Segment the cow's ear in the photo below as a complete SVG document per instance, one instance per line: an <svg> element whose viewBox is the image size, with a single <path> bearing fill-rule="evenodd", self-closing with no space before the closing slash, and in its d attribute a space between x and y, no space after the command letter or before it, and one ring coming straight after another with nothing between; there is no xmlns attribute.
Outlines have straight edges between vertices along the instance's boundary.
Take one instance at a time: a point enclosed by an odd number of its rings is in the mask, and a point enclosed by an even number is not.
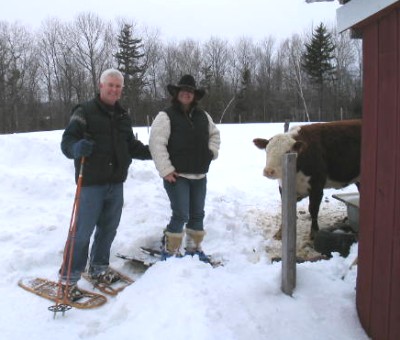
<svg viewBox="0 0 400 340"><path fill-rule="evenodd" d="M269 141L265 139L259 138L255 138L254 140L253 138L253 143L260 149L265 149Z"/></svg>
<svg viewBox="0 0 400 340"><path fill-rule="evenodd" d="M306 147L306 144L304 142L300 141L296 141L293 145L292 147L292 151L297 152L295 153L300 153L304 151Z"/></svg>

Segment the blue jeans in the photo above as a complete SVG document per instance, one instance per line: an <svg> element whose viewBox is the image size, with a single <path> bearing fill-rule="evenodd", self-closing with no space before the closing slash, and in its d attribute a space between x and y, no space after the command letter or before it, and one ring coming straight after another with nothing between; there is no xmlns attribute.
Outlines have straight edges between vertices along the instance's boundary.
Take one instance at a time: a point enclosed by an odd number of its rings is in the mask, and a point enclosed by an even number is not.
<svg viewBox="0 0 400 340"><path fill-rule="evenodd" d="M175 183L170 183L164 179L164 187L171 203L172 215L169 223L167 226L167 231L174 233L182 233L185 222L188 228L195 230L204 230L203 223L205 214L204 210L206 194L207 178L205 177L201 179L189 179L182 177L178 177Z"/></svg>
<svg viewBox="0 0 400 340"><path fill-rule="evenodd" d="M123 182L116 184L112 184L88 186L81 189L79 209L77 219L75 238L70 240L74 242L73 249L72 264L69 279L71 283L78 281L87 264L90 239L95 228L96 228L90 254L89 269L90 273L96 275L107 269L109 264L110 251L112 243L115 237L122 213L123 201ZM70 249L68 249L64 266L60 271L60 278L66 281L70 254Z"/></svg>

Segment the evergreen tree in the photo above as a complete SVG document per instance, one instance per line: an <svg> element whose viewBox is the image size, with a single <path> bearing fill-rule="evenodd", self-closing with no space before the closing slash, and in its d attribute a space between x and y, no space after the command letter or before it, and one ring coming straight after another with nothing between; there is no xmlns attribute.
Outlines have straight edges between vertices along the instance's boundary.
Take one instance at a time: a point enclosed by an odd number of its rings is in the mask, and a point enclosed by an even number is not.
<svg viewBox="0 0 400 340"><path fill-rule="evenodd" d="M323 102L324 84L328 81L332 80L335 71L335 67L333 64L335 46L333 42L332 36L322 22L320 25L315 29L310 42L305 44L306 50L303 56L303 62L302 66L310 78L312 82L318 86L319 98L320 105L319 109L322 111Z"/></svg>
<svg viewBox="0 0 400 340"><path fill-rule="evenodd" d="M242 72L241 77L242 75L241 82L241 87L236 97L236 103L234 111L234 122L237 123L244 121L242 120L248 121L249 109L250 105L249 100L249 95L251 84L251 73L249 69L245 68Z"/></svg>
<svg viewBox="0 0 400 340"><path fill-rule="evenodd" d="M120 70L124 76L124 89L121 101L125 108L127 108L132 118L134 124L146 122L145 117L136 117L135 112L135 108L138 107L141 93L145 84L144 77L146 67L142 60L145 54L141 52L142 48L142 39L134 39L132 32L132 25L124 24L118 37L118 42L119 50L115 55L118 65L118 70Z"/></svg>

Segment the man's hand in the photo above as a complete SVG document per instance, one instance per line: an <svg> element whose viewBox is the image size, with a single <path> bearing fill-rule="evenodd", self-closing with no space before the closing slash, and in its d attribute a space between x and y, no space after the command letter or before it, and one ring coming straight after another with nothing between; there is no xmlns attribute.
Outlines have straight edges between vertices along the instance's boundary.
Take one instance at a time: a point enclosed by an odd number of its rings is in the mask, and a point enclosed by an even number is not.
<svg viewBox="0 0 400 340"><path fill-rule="evenodd" d="M73 156L76 159L88 156L93 152L94 142L86 139L81 139L80 141L76 142L73 146L72 150Z"/></svg>

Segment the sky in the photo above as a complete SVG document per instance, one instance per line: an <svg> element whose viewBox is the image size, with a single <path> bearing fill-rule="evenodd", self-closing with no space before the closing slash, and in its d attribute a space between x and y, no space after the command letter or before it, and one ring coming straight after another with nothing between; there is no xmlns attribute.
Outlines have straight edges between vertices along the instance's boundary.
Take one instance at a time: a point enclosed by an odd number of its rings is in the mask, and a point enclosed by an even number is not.
<svg viewBox="0 0 400 340"><path fill-rule="evenodd" d="M2 339L25 340L83 339L94 340L152 340L156 339L175 340L322 340L368 340L358 318L355 306L357 266L348 269L357 255L357 244L353 244L346 258L334 253L332 259L298 264L296 271L296 287L291 297L281 292L281 262L271 262L272 257L281 255L281 242L273 238L280 225L281 205L277 182L261 176L265 161L265 152L256 148L251 141L256 137L268 138L283 130L283 124L265 124L219 125L222 143L219 157L211 164L208 180L205 226L207 232L203 245L204 251L223 261L224 265L215 269L195 258L170 259L156 264L145 272L139 268L117 257L117 253L129 255L137 252L140 246L159 246L162 232L170 217L169 202L153 162L134 160L125 183L125 202L121 221L116 238L111 249L110 265L136 280L116 297L110 297L104 306L90 310L73 309L54 318L48 307L54 303L25 291L16 284L23 277L41 277L56 280L68 231L72 206L76 188L73 177L73 163L60 152L61 131L10 134L0 136L0 179L2 194L0 198L0 297L0 327ZM326 190L321 204L319 223L321 228L329 227L346 216L345 204L331 198L333 193L358 190L353 186L339 191ZM297 203L298 255L304 257L315 256L316 252L309 246L310 219L307 208L309 200L305 199ZM143 143L148 143L148 129L142 127L133 129ZM92 286L83 279L77 284L92 291Z"/></svg>
<svg viewBox="0 0 400 340"><path fill-rule="evenodd" d="M46 18L56 18L64 22L72 21L79 14L85 12L91 12L96 14L104 20L114 20L118 18L125 18L137 23L139 28L147 27L159 31L163 40L170 41L180 41L188 38L203 42L208 40L212 36L234 41L243 37L251 37L255 42L271 36L279 40L289 38L295 33L302 33L323 22L329 26L336 26L336 9L340 6L338 1L307 4L304 0L167 0L114 0L110 1L84 0L55 1L50 0L20 0L15 2L9 1L3 4L0 14L0 21L6 21L12 23L16 21L33 29L37 29Z"/></svg>

